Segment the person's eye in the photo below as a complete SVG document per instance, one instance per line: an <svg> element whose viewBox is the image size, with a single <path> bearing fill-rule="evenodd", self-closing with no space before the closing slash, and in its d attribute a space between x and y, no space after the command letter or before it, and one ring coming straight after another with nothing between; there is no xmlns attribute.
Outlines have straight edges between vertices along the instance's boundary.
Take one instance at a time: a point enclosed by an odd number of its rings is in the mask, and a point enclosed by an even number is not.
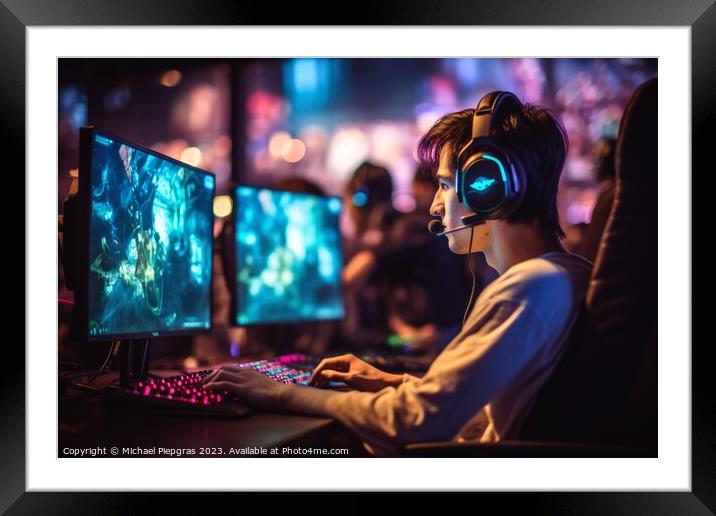
<svg viewBox="0 0 716 516"><path fill-rule="evenodd" d="M444 190L445 190L449 189L450 185L443 181L441 181L440 184L440 188Z"/></svg>

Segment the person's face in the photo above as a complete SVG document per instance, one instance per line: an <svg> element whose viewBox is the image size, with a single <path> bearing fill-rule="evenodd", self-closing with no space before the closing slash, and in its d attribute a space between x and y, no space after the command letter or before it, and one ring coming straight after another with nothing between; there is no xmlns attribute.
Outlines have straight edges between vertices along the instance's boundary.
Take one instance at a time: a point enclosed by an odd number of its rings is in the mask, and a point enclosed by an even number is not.
<svg viewBox="0 0 716 516"><path fill-rule="evenodd" d="M436 217L440 217L442 223L445 227L445 231L457 228L463 225L461 218L474 213L463 204L458 201L457 193L455 187L455 172L450 165L450 149L446 146L442 149L437 175L438 187L433 199L430 209L430 214ZM448 245L451 251L457 254L467 254L469 250L471 229L467 228L445 235L448 240ZM492 222L488 220L483 224L472 227L473 234L472 252L486 252L489 245L489 235Z"/></svg>

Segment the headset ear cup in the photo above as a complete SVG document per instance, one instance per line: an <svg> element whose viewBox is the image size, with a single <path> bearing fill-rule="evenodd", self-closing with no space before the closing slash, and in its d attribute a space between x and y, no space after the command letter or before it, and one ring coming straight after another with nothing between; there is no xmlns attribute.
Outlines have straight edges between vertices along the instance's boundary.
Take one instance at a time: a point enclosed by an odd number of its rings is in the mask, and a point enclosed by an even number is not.
<svg viewBox="0 0 716 516"><path fill-rule="evenodd" d="M494 138L495 124L499 124L510 111L521 109L522 104L513 93L501 91L493 91L483 96L478 103L473 118L471 142L458 154L458 170L456 174L456 187L459 201L466 205L469 209L490 219L504 219L516 210L521 203L527 186L525 171L521 164L508 149L502 149Z"/></svg>
<svg viewBox="0 0 716 516"><path fill-rule="evenodd" d="M463 184L462 188L466 206L475 212L486 215L490 218L504 205L507 195L506 175L504 165L499 157L495 156L493 152L483 151L469 161L462 177Z"/></svg>

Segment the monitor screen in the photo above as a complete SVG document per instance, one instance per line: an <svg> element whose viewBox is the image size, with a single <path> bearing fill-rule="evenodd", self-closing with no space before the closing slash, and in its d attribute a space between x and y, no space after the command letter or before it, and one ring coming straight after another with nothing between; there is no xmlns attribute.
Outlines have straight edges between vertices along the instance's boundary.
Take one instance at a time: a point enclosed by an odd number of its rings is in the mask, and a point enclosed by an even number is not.
<svg viewBox="0 0 716 516"><path fill-rule="evenodd" d="M211 329L212 256L213 248L213 203L215 180L214 175L93 129L91 139L91 170L89 186L88 276L87 281L87 329L90 339L135 336L158 336L166 333L187 332Z"/></svg>
<svg viewBox="0 0 716 516"><path fill-rule="evenodd" d="M248 325L277 322L294 322L339 319L344 316L344 310L341 283L342 259L339 220L342 204L339 198L242 186L235 188L235 287L233 307L233 323L240 325Z"/></svg>

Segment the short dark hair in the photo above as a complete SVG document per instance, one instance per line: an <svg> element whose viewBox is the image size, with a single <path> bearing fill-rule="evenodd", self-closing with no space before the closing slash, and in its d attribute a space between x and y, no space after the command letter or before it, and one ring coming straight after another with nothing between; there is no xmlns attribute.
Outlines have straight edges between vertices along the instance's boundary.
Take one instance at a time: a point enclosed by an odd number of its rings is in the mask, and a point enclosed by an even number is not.
<svg viewBox="0 0 716 516"><path fill-rule="evenodd" d="M384 203L392 203L393 185L391 173L386 168L367 161L365 161L357 167L347 184L347 190L349 194L354 194L359 191L364 191L368 196L366 208L372 207Z"/></svg>
<svg viewBox="0 0 716 516"><path fill-rule="evenodd" d="M557 203L557 194L561 174L568 148L568 139L565 129L557 116L547 109L531 104L524 104L520 110L509 112L497 126L492 136L499 145L510 149L522 163L526 172L526 193L520 207L506 219L510 223L530 223L536 219L544 236L565 238L560 224ZM456 170L459 151L471 140L474 109L467 109L442 116L419 141L417 152L420 163L428 167L434 178L443 148L448 144L451 150L450 167Z"/></svg>

